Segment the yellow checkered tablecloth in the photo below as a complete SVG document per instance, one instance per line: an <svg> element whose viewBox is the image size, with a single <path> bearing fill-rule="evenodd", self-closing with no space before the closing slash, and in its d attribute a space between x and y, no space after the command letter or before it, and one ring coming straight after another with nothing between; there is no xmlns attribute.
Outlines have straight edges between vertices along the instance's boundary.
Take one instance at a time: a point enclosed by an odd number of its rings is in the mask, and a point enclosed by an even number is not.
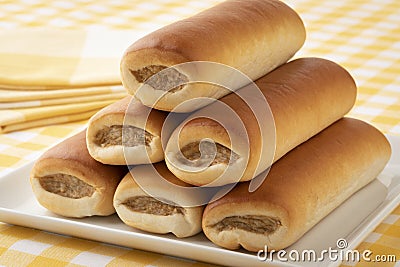
<svg viewBox="0 0 400 267"><path fill-rule="evenodd" d="M287 0L286 2L298 12L305 22L308 34L306 44L296 56L315 56L327 58L339 63L348 69L356 79L359 89L357 103L349 115L369 122L388 134L400 136L400 2L396 0L341 0L331 1L309 0ZM24 28L46 28L84 31L85 33L102 32L105 36L126 31L144 33L171 22L191 15L216 3L221 0L154 0L150 1L136 0L57 0L53 1L39 0L0 1L0 31ZM80 265L97 266L201 266L205 264L148 252L113 246L101 243L0 223L0 266L76 266ZM81 122L61 124L4 134L0 134L0 177L36 158L48 147L84 127L86 120ZM388 255L396 255L400 261L400 207L398 207L363 242L358 249L371 249L375 254ZM384 263L382 266L400 266L400 262ZM360 262L356 266L363 266L367 263Z"/></svg>

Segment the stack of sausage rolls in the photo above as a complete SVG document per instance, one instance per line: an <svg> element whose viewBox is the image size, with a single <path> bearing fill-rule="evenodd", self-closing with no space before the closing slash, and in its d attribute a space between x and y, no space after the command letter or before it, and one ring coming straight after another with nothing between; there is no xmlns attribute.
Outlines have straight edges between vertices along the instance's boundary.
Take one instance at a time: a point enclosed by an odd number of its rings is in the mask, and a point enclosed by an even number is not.
<svg viewBox="0 0 400 267"><path fill-rule="evenodd" d="M386 137L376 128L359 120L345 117L356 101L357 89L352 76L340 65L322 58L305 58L291 59L305 42L305 28L299 15L283 2L276 0L228 0L196 15L166 26L133 43L126 51L121 60L121 74L123 85L131 95L101 110L90 119L86 130L62 142L44 153L33 166L30 179L33 191L39 203L54 213L67 217L107 216L116 212L124 223L138 229L155 233L171 233L179 237L188 237L203 232L215 244L230 249L244 248L250 251L258 251L267 245L269 249L283 249L294 243L316 224L353 194L377 177L389 160L392 151Z"/></svg>

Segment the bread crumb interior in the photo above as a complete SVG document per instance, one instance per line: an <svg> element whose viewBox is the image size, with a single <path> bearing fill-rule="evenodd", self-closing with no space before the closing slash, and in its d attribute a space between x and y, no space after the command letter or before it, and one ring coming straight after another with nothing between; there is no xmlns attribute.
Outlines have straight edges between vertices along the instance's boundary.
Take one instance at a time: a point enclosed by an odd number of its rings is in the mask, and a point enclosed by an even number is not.
<svg viewBox="0 0 400 267"><path fill-rule="evenodd" d="M48 175L39 178L39 182L43 189L49 192L65 197L75 199L86 197L91 197L95 191L94 187L81 180L74 176L68 174L58 173L56 174Z"/></svg>
<svg viewBox="0 0 400 267"><path fill-rule="evenodd" d="M145 83L152 87L156 90L167 91L171 93L174 93L182 89L189 81L188 77L177 70L173 68L160 65L150 65L143 68L136 70L130 70L131 73L139 83Z"/></svg>
<svg viewBox="0 0 400 267"><path fill-rule="evenodd" d="M282 225L280 219L267 216L253 215L247 215L243 216L232 216L226 217L222 220L215 224L210 226L220 232L225 231L231 231L239 229L242 230L258 234L264 234L268 235L274 232Z"/></svg>
<svg viewBox="0 0 400 267"><path fill-rule="evenodd" d="M94 143L102 147L106 147L118 145L123 145L127 147L132 147L142 145L149 146L154 136L143 129L134 126L126 125L113 125L109 127L105 126L97 132L94 139Z"/></svg>
<svg viewBox="0 0 400 267"><path fill-rule="evenodd" d="M125 200L122 204L134 212L138 212L152 214L162 216L168 216L176 214L184 214L185 212L184 208L177 205L169 204L165 203L154 198L149 196L134 196L136 197L131 197Z"/></svg>

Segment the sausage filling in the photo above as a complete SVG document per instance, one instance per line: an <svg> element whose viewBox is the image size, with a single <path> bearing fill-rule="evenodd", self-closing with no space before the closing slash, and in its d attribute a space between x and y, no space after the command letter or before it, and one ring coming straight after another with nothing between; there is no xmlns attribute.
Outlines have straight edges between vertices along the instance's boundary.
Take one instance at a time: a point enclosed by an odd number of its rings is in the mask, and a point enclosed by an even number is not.
<svg viewBox="0 0 400 267"><path fill-rule="evenodd" d="M91 197L95 191L94 187L88 184L74 176L66 174L60 173L44 176L39 178L39 182L43 189L49 192L65 197L75 199L86 197Z"/></svg>
<svg viewBox="0 0 400 267"><path fill-rule="evenodd" d="M137 197L132 197L125 200L122 204L129 208L131 210L135 212L145 213L157 215L162 216L168 216L176 214L184 214L185 212L184 208L176 205L171 204L167 204L149 196L135 196Z"/></svg>
<svg viewBox="0 0 400 267"><path fill-rule="evenodd" d="M196 141L198 142L193 142L186 145L181 149L181 153L177 155L178 160L183 161L182 155L188 160L191 162L191 166L197 166L202 164L202 162L207 162L213 159L209 166L212 166L218 164L231 164L236 161L239 157L239 155L232 151L228 148L220 144L207 141L202 141L202 150L200 153L200 142ZM214 144L216 148L216 154L215 151Z"/></svg>
<svg viewBox="0 0 400 267"><path fill-rule="evenodd" d="M210 226L217 229L217 231L230 231L238 229L258 234L270 234L274 232L282 225L279 219L267 216L247 215L243 216L233 216L227 217L215 224Z"/></svg>
<svg viewBox="0 0 400 267"><path fill-rule="evenodd" d="M156 65L150 65L145 67L138 70L130 70L131 73L139 83L144 83L144 82L154 88L155 90L168 91L172 93L176 92L182 89L185 84L189 82L189 79L183 74L173 68L167 68L166 66ZM152 76L157 73L160 73L154 76ZM161 71L165 69L165 71Z"/></svg>
<svg viewBox="0 0 400 267"><path fill-rule="evenodd" d="M131 147L140 145L144 145L149 146L154 136L143 129L133 126L113 125L109 127L106 126L102 129L97 132L95 136L94 142L98 145L102 147L107 147L117 145L123 145L129 147Z"/></svg>

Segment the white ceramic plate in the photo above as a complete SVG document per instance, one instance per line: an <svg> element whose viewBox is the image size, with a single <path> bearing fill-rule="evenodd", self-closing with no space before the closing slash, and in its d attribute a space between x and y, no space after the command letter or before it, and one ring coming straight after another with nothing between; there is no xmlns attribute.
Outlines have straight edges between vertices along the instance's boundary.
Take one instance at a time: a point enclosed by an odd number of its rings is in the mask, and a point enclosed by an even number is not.
<svg viewBox="0 0 400 267"><path fill-rule="evenodd" d="M219 264L234 266L265 266L266 262L258 259L256 253L250 253L243 250L231 251L215 246L202 234L180 240L172 235L157 235L135 230L123 224L116 215L105 217L98 217L79 219L71 219L58 216L41 207L37 202L31 190L29 182L29 172L33 164L33 162L3 177L0 177L0 221L9 223L103 242L196 260ZM366 237L400 202L400 137L389 137L392 147L392 157L388 165L377 179L355 194L302 237L297 243L286 249L288 253L295 249L300 252L313 249L318 255L323 249L337 249L336 244L337 239L346 239L347 247L343 251L356 248ZM310 266L339 266L340 261L333 261L328 258L323 262L283 262L275 258L267 263L277 266L291 266L295 265Z"/></svg>

